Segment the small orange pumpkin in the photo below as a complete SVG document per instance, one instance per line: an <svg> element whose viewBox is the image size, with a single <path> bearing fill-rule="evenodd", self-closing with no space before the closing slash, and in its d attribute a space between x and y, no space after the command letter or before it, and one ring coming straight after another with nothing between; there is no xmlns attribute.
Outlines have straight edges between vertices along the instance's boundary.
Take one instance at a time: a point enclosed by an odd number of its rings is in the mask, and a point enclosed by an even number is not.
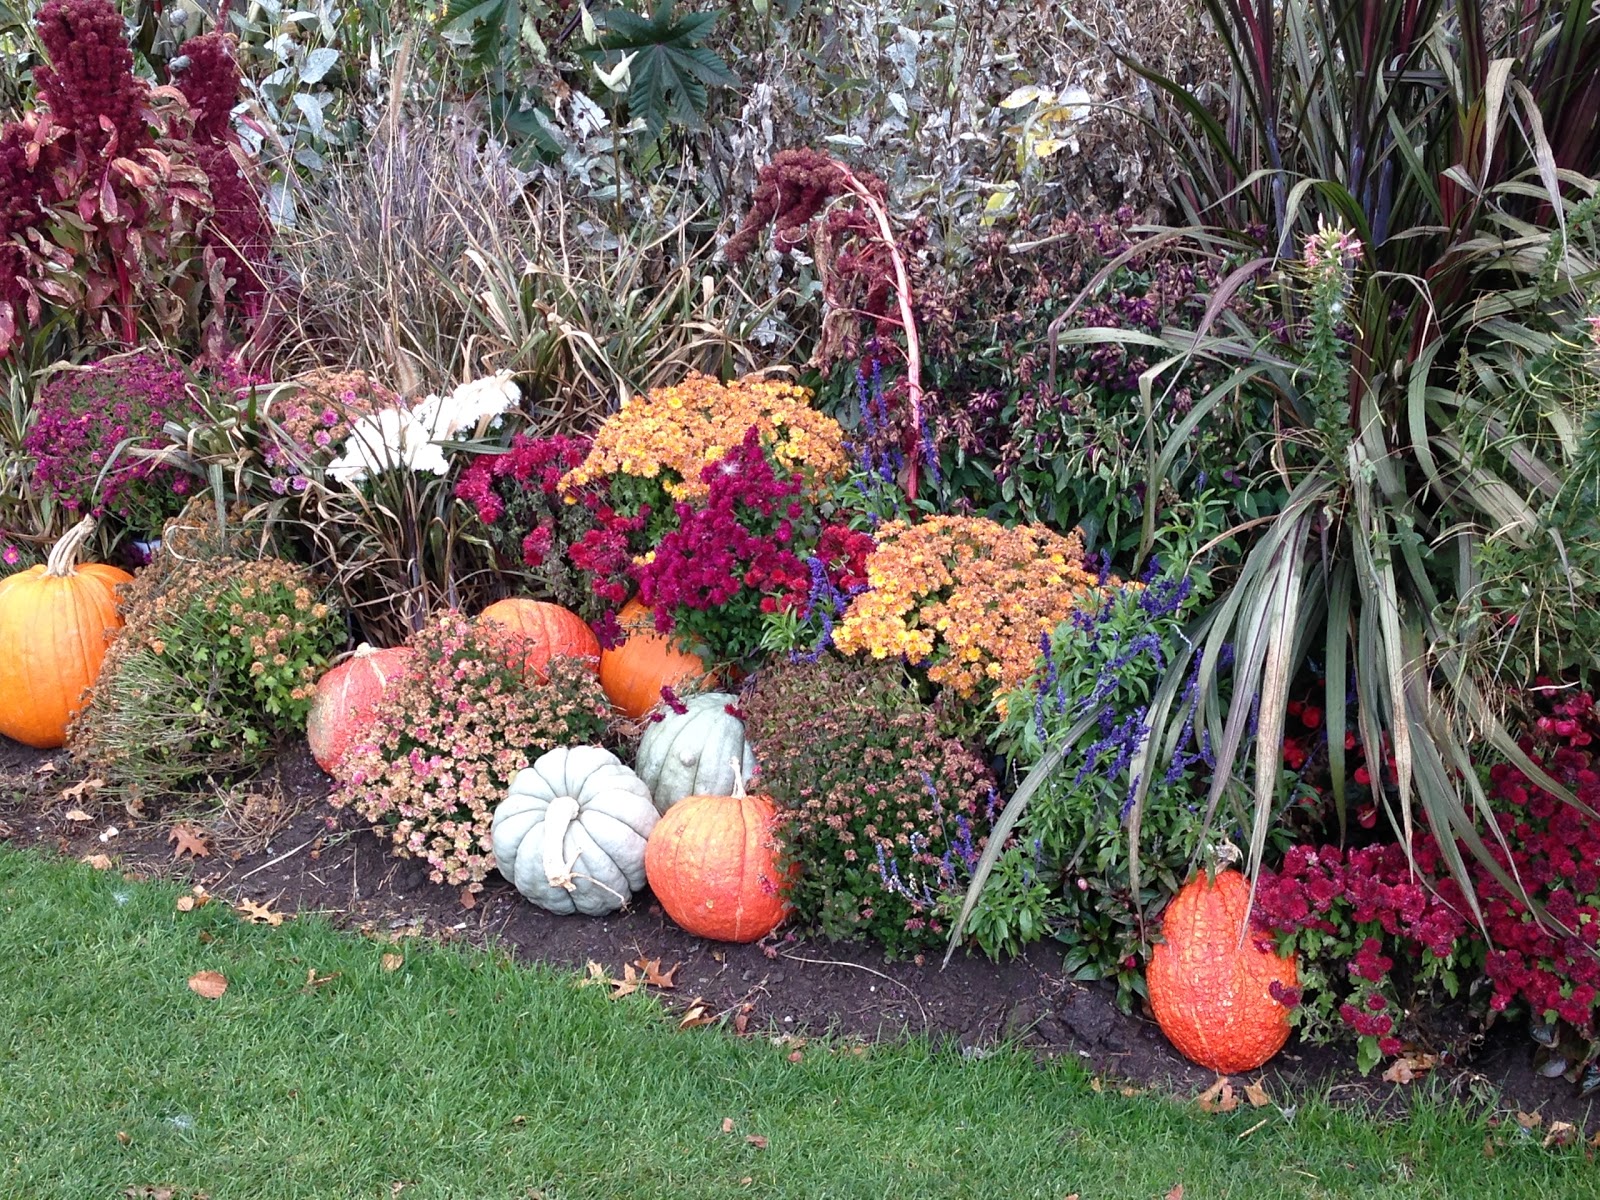
<svg viewBox="0 0 1600 1200"><path fill-rule="evenodd" d="M526 645L525 666L540 682L548 678L548 663L554 657L570 657L582 659L596 670L601 656L600 644L592 629L575 613L554 603L514 597L495 602L484 609L481 617L501 624L521 637Z"/></svg>
<svg viewBox="0 0 1600 1200"><path fill-rule="evenodd" d="M1281 1050L1291 1032L1287 1006L1271 994L1275 982L1281 990L1297 986L1295 958L1278 955L1257 931L1245 929L1249 914L1249 882L1237 870L1223 870L1210 882L1202 870L1170 902L1163 917L1162 942L1155 946L1146 974L1149 999L1160 1028L1178 1050L1195 1063L1223 1074L1254 1070Z"/></svg>
<svg viewBox="0 0 1600 1200"><path fill-rule="evenodd" d="M387 686L401 674L414 653L410 647L376 649L363 642L351 656L328 671L319 679L308 715L307 736L314 758L325 771L331 773L352 745L363 739L372 726L375 709Z"/></svg>
<svg viewBox="0 0 1600 1200"><path fill-rule="evenodd" d="M769 796L746 794L736 759L734 793L729 796L697 795L684 798L668 810L651 832L644 855L649 887L668 915L691 935L731 942L751 942L768 935L783 921L789 907L785 898L787 879L779 866L774 835L779 809Z"/></svg>
<svg viewBox="0 0 1600 1200"><path fill-rule="evenodd" d="M661 702L661 689L703 679L707 674L704 662L697 656L678 650L671 639L655 630L651 609L636 598L626 604L617 617L626 638L619 647L600 651L599 677L603 689L613 704L630 718L642 718Z"/></svg>
<svg viewBox="0 0 1600 1200"><path fill-rule="evenodd" d="M78 555L96 525L93 518L84 518L53 547L44 565L31 567L0 582L0 734L41 750L63 746L70 721L80 707L85 693L98 676L112 634L124 624L117 608L116 588L133 581L130 573L106 564L78 564Z"/></svg>

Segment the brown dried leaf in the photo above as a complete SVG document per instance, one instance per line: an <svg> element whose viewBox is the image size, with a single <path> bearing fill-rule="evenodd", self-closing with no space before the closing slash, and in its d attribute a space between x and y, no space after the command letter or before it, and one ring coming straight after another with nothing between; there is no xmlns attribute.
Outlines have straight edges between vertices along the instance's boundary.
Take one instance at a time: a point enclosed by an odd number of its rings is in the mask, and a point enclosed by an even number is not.
<svg viewBox="0 0 1600 1200"><path fill-rule="evenodd" d="M792 1064L798 1064L803 1061L804 1055L802 1050L796 1049L786 1056L788 1062Z"/></svg>
<svg viewBox="0 0 1600 1200"><path fill-rule="evenodd" d="M116 1134L116 1139L121 1146L128 1146L131 1142L131 1137L126 1131L118 1130Z"/></svg>
<svg viewBox="0 0 1600 1200"><path fill-rule="evenodd" d="M188 980L188 987L197 994L206 999L220 999L229 986L225 976L213 969L197 973Z"/></svg>
<svg viewBox="0 0 1600 1200"><path fill-rule="evenodd" d="M34 769L33 774L37 777L44 777L58 773L59 768L56 762L52 761L47 761L42 763Z"/></svg>
<svg viewBox="0 0 1600 1200"><path fill-rule="evenodd" d="M403 956L395 953L384 953L380 960L383 971L391 973L399 970L404 962Z"/></svg>
<svg viewBox="0 0 1600 1200"><path fill-rule="evenodd" d="M252 924L264 924L275 927L282 925L286 915L271 910L269 905L245 899L235 907L235 911Z"/></svg>
<svg viewBox="0 0 1600 1200"><path fill-rule="evenodd" d="M73 808L64 814L64 819L71 822L78 823L83 823L92 822L94 819L91 815L80 808Z"/></svg>
<svg viewBox="0 0 1600 1200"><path fill-rule="evenodd" d="M629 995L638 990L641 981L637 973L632 965L624 965L624 977L620 980L610 980L611 992L610 998L614 1000Z"/></svg>
<svg viewBox="0 0 1600 1200"><path fill-rule="evenodd" d="M732 1118L724 1118L721 1125L722 1132L725 1134L730 1134L734 1132L735 1127L735 1123Z"/></svg>
<svg viewBox="0 0 1600 1200"><path fill-rule="evenodd" d="M691 1001L678 1025L680 1030L714 1023L714 1017L703 1000L698 997Z"/></svg>
<svg viewBox="0 0 1600 1200"><path fill-rule="evenodd" d="M676 986L674 976L682 963L676 963L664 973L660 968L660 958L648 960L641 957L635 960L635 964L643 974L643 983L665 990L674 990Z"/></svg>
<svg viewBox="0 0 1600 1200"><path fill-rule="evenodd" d="M184 824L175 824L169 832L168 842L176 845L172 856L176 860L187 854L191 859L211 856L211 849L205 832Z"/></svg>
<svg viewBox="0 0 1600 1200"><path fill-rule="evenodd" d="M96 870L109 870L112 866L112 860L108 855L102 853L85 855L80 861L90 866Z"/></svg>
<svg viewBox="0 0 1600 1200"><path fill-rule="evenodd" d="M478 902L476 894L469 888L463 888L460 894L460 906L466 910L476 909Z"/></svg>
<svg viewBox="0 0 1600 1200"><path fill-rule="evenodd" d="M1577 1140L1578 1132L1573 1124L1562 1121L1552 1121L1542 1145L1547 1149L1557 1146L1563 1147L1571 1145Z"/></svg>
<svg viewBox="0 0 1600 1200"><path fill-rule="evenodd" d="M1179 1183L1170 1190L1167 1195L1166 1200L1183 1200L1184 1192L1184 1185Z"/></svg>
<svg viewBox="0 0 1600 1200"><path fill-rule="evenodd" d="M194 885L190 894L179 897L176 902L176 910L183 912L189 912L205 906L210 903L213 898L201 885Z"/></svg>
<svg viewBox="0 0 1600 1200"><path fill-rule="evenodd" d="M1258 1080L1246 1085L1244 1089L1245 1098L1253 1108L1261 1108L1267 1106L1271 1103L1271 1099L1262 1082Z"/></svg>
<svg viewBox="0 0 1600 1200"><path fill-rule="evenodd" d="M1531 1113L1519 1110L1515 1115L1515 1121L1524 1131L1530 1131L1539 1127L1543 1124L1543 1115L1537 1112Z"/></svg>
<svg viewBox="0 0 1600 1200"><path fill-rule="evenodd" d="M593 960L589 960L586 965L585 977L580 981L580 986L601 985L609 986L612 982L601 964Z"/></svg>
<svg viewBox="0 0 1600 1200"><path fill-rule="evenodd" d="M105 786L105 780L97 777L82 780L76 784L62 790L59 797L63 800L82 801L87 793L92 793L99 790ZM80 819L73 817L69 812L68 819Z"/></svg>
<svg viewBox="0 0 1600 1200"><path fill-rule="evenodd" d="M1219 1077L1214 1084L1197 1098L1197 1103L1201 1110L1208 1113L1226 1113L1234 1111L1238 1106L1239 1100L1229 1080L1225 1077Z"/></svg>
<svg viewBox="0 0 1600 1200"><path fill-rule="evenodd" d="M754 1005L747 1003L740 1006L739 1011L733 1016L733 1027L736 1034L742 1036L748 1035L750 1016Z"/></svg>
<svg viewBox="0 0 1600 1200"><path fill-rule="evenodd" d="M301 991L309 993L339 978L342 973L337 972L324 976L319 974L315 968L309 968L307 972L307 980Z"/></svg>
<svg viewBox="0 0 1600 1200"><path fill-rule="evenodd" d="M749 1135L745 1138L746 1143L758 1150L764 1150L768 1148L769 1144L769 1139L760 1135Z"/></svg>
<svg viewBox="0 0 1600 1200"><path fill-rule="evenodd" d="M1382 1075L1383 1081L1395 1084L1409 1084L1433 1068L1437 1062L1437 1056L1429 1054L1402 1055L1394 1060Z"/></svg>

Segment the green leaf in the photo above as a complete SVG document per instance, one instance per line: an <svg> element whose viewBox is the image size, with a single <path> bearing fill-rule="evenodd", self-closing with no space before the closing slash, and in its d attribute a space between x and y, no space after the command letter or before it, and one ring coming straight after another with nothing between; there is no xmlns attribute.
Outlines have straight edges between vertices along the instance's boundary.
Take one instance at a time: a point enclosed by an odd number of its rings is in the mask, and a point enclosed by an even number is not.
<svg viewBox="0 0 1600 1200"><path fill-rule="evenodd" d="M709 103L708 86L737 86L738 79L717 55L701 44L709 35L717 19L715 13L689 13L675 18L673 0L660 0L648 19L622 9L609 10L600 17L606 30L596 53L604 57L608 68L632 52L631 84L626 94L630 115L644 120L652 133L659 134L670 122L698 130Z"/></svg>

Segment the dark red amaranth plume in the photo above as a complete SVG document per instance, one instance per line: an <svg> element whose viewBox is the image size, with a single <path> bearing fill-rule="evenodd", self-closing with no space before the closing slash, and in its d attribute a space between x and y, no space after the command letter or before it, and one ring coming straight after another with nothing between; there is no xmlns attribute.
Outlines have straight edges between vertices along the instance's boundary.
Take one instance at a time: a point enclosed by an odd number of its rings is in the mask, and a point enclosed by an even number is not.
<svg viewBox="0 0 1600 1200"><path fill-rule="evenodd" d="M127 43L122 16L107 0L50 0L39 11L35 24L50 60L36 69L33 76L41 100L57 123L76 130L80 147L90 158L107 153L126 158L152 142L145 115L149 97L148 86L133 75L133 57Z"/></svg>
<svg viewBox="0 0 1600 1200"><path fill-rule="evenodd" d="M782 150L759 172L750 210L723 249L729 262L739 262L753 249L763 228L773 226L775 249L787 253L810 240L827 310L816 358L820 366L842 359L845 348L856 346L846 327L869 320L878 343L891 343L894 330L902 331L905 339L905 427L901 435L907 468L906 491L914 500L923 452L923 393L920 370L920 347L907 256L890 223L884 184L870 174L856 172L825 153L810 149ZM846 201L830 210L833 200Z"/></svg>
<svg viewBox="0 0 1600 1200"><path fill-rule="evenodd" d="M197 143L218 144L228 139L231 128L231 112L239 100L241 78L234 54L235 39L228 35L213 32L184 41L182 48L187 64L176 76L174 81L194 111L194 136Z"/></svg>

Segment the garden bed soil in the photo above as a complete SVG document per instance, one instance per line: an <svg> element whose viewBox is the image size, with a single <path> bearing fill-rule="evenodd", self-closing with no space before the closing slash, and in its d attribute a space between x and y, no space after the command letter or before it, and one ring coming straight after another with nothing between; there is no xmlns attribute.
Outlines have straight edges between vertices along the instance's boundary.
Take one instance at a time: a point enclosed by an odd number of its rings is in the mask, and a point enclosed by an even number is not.
<svg viewBox="0 0 1600 1200"><path fill-rule="evenodd" d="M715 1021L748 1036L844 1038L870 1043L914 1036L979 1057L1009 1040L1041 1058L1075 1056L1105 1084L1197 1095L1216 1077L1178 1057L1151 1020L1119 1011L1108 988L1067 979L1059 952L1044 944L1007 963L960 953L943 969L937 959L889 962L871 946L781 936L752 946L711 943L684 933L646 893L627 912L603 919L554 916L532 907L495 874L476 896L430 882L425 865L397 858L351 814L326 805L329 781L302 747L290 750L257 779L225 793L224 803L186 812L170 807L152 818L100 800L66 753L35 751L0 737L0 840L78 859L100 856L129 877L186 881L233 905L248 899L282 914L319 913L348 929L386 941L418 936L499 948L521 960L620 979L629 963L658 960L663 971L678 963L672 990L657 993L670 1009ZM1541 1115L1543 1128L1562 1120L1588 1133L1600 1120L1569 1082L1535 1072L1528 1039L1519 1028L1505 1026L1490 1033L1466 1060L1448 1056L1427 1079L1466 1102ZM1374 1107L1401 1107L1410 1090L1355 1073L1349 1052L1292 1043L1261 1073L1269 1095L1286 1107L1306 1089L1327 1090L1334 1099ZM178 823L204 834L210 852L190 858L172 838Z"/></svg>

